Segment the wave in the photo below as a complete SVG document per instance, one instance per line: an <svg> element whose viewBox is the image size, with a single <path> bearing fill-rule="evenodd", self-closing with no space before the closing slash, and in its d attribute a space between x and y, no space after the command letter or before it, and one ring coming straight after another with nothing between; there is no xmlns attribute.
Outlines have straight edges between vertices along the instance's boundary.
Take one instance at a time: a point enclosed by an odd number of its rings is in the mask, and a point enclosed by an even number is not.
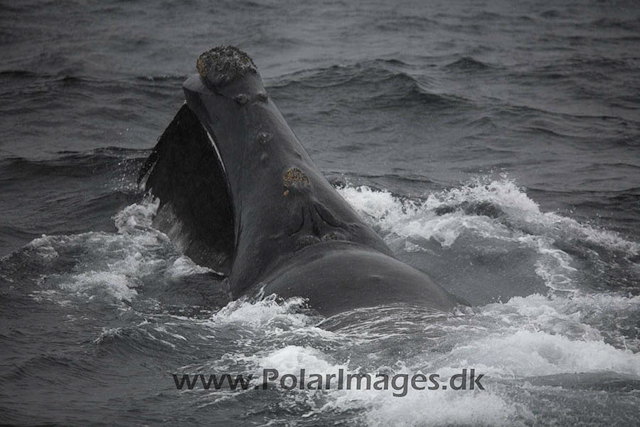
<svg viewBox="0 0 640 427"><path fill-rule="evenodd" d="M365 186L340 188L340 194L400 253L422 253L426 257L425 266L431 265L430 274L434 274L433 267L450 270L450 264L466 260L471 263L460 275L444 270L437 273L459 282L469 281L468 277L481 278L484 263L489 262L493 269L511 272L522 281L535 276L551 291L573 292L588 286L640 291L629 279L636 276L640 244L627 240L616 233L587 224L582 224L571 218L552 212L542 212L536 203L510 179L504 177L499 180L480 178L460 187L429 194L425 199L410 199L397 197L387 191L375 191ZM507 279L489 275L495 286L501 285L493 291L513 296L514 284L509 273ZM524 283L520 292L541 292L540 288ZM454 257L443 261L437 254L444 249ZM478 289L466 288L458 291L473 294Z"/></svg>
<svg viewBox="0 0 640 427"><path fill-rule="evenodd" d="M9 169L13 168L17 172L23 170L35 172L41 169L46 170L52 170L59 167L88 166L98 166L103 163L109 163L114 160L119 160L143 159L150 153L150 149L138 149L119 147L103 147L85 151L64 150L53 153L53 158L41 160L15 156L4 157L0 159L0 167Z"/></svg>
<svg viewBox="0 0 640 427"><path fill-rule="evenodd" d="M333 95L343 97L345 108L372 109L380 111L410 108L416 106L446 109L459 107L467 102L457 96L436 92L429 89L430 84L427 78L419 77L411 72L411 66L401 61L380 59L347 65L335 65L327 68L302 71L285 76L269 84L276 97L314 97L323 98L325 92L330 91Z"/></svg>
<svg viewBox="0 0 640 427"><path fill-rule="evenodd" d="M127 91L136 91L152 96L156 95L159 88L176 89L188 76L184 74L159 74L139 75L133 74L116 79L105 76L91 76L84 74L82 70L70 68L65 68L53 73L44 72L39 70L35 71L31 69L10 69L0 71L0 80L9 88L19 84L24 90L24 85L37 84L41 86L33 86L31 90L50 90L75 88L87 92L99 94L106 93L112 94L123 93ZM149 92L144 89L152 87L156 92Z"/></svg>
<svg viewBox="0 0 640 427"><path fill-rule="evenodd" d="M450 69L464 71L468 72L477 71L482 71L491 68L490 65L478 60L471 57L463 57L453 62L446 65L445 64L445 68Z"/></svg>
<svg viewBox="0 0 640 427"><path fill-rule="evenodd" d="M640 28L640 18L630 19L607 17L593 20L584 26L589 27L598 31L602 31L603 28L610 29L618 29L620 30L637 32Z"/></svg>

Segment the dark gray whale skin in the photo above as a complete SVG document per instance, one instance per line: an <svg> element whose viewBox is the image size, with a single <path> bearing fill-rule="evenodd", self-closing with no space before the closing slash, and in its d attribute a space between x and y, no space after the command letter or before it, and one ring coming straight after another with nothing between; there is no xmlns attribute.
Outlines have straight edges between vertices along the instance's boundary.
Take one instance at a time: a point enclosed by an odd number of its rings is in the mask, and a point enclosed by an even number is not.
<svg viewBox="0 0 640 427"><path fill-rule="evenodd" d="M284 298L298 296L306 298L310 307L328 316L355 308L404 303L440 310L450 310L461 301L443 289L423 273L395 259L386 244L358 215L323 176L267 94L255 65L245 53L235 48L223 46L204 53L198 60L198 74L190 76L183 85L186 103L161 138L141 173L141 177L147 175L146 187L161 200L156 223L172 237L194 261L215 269L228 277L228 285L232 297L276 294Z"/></svg>

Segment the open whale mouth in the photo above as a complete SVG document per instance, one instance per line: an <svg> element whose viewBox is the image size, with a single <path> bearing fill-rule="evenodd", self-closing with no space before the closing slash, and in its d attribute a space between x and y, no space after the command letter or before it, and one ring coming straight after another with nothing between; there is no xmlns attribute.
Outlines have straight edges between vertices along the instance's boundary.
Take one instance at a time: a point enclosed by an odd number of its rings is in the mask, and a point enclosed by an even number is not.
<svg viewBox="0 0 640 427"><path fill-rule="evenodd" d="M197 263L227 274L231 271L239 228L236 224L229 166L233 169L234 177L241 168L244 175L244 144L247 139L239 136L248 132L244 121L249 107L254 112L268 109L270 103L257 68L249 56L237 48L230 46L219 46L201 54L196 63L198 74L191 75L183 84L186 102L162 135L140 173L139 182L146 178L145 187L161 200L154 224L177 242L180 249ZM271 136L262 130L252 138L263 148ZM285 173L284 188L288 181Z"/></svg>
<svg viewBox="0 0 640 427"><path fill-rule="evenodd" d="M228 276L233 262L235 239L234 211L226 167L214 133L203 124L189 106L185 103L161 136L139 173L138 183L160 200L159 208L154 220L154 227L163 231L188 256L195 262Z"/></svg>

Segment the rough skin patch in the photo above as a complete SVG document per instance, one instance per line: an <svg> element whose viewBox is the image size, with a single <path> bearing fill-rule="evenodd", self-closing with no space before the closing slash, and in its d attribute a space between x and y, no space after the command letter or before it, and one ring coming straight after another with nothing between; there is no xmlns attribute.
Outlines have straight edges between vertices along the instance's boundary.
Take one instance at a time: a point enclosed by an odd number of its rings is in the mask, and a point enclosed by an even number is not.
<svg viewBox="0 0 640 427"><path fill-rule="evenodd" d="M261 145L263 145L270 141L272 139L272 135L270 133L266 132L259 132L256 138L257 142Z"/></svg>
<svg viewBox="0 0 640 427"><path fill-rule="evenodd" d="M310 235L305 235L297 238L295 243L296 247L296 251L303 248L320 242L320 240L318 237Z"/></svg>
<svg viewBox="0 0 640 427"><path fill-rule="evenodd" d="M307 176L298 168L293 167L289 169L284 175L284 186L286 189L284 193L286 197L289 193L289 189L301 189L310 186L310 182Z"/></svg>
<svg viewBox="0 0 640 427"><path fill-rule="evenodd" d="M344 236L334 232L331 232L326 234L322 237L323 242L324 241L334 240L333 241L345 240Z"/></svg>
<svg viewBox="0 0 640 427"><path fill-rule="evenodd" d="M218 46L200 55L196 63L196 67L201 77L216 85L223 85L243 76L248 72L257 72L257 68L251 58L244 52L233 46Z"/></svg>

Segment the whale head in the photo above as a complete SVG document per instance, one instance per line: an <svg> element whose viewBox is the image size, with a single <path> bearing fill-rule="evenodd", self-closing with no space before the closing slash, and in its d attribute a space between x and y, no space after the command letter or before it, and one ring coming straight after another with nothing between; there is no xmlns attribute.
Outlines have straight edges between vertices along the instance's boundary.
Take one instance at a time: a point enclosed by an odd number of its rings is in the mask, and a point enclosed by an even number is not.
<svg viewBox="0 0 640 427"><path fill-rule="evenodd" d="M266 102L268 97L260 75L252 59L244 52L234 46L219 46L201 54L196 63L198 74L191 75L183 84L183 88L187 103L192 110L198 117L203 125L210 131L219 123L233 119L244 105L259 102Z"/></svg>

